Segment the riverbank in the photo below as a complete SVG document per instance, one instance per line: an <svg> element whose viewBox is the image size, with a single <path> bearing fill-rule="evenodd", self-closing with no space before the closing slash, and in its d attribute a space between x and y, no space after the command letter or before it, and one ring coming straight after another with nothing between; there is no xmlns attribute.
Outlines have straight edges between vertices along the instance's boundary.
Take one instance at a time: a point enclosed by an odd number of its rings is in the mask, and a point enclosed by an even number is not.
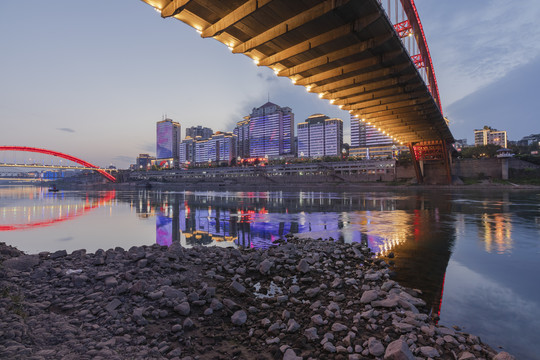
<svg viewBox="0 0 540 360"><path fill-rule="evenodd" d="M157 182L141 182L96 184L88 187L94 189L110 189L127 190L138 189L159 190L182 191L186 190L191 191L201 190L224 191L340 191L390 191L394 190L417 191L438 191L442 189L461 191L493 191L506 190L515 191L540 190L540 185L519 184L482 181L473 184L451 185L422 185L407 183L393 182L335 183L305 184L289 183L291 184L275 184L271 183L257 184L228 184L217 182L183 183ZM81 187L73 187L78 189Z"/></svg>
<svg viewBox="0 0 540 360"><path fill-rule="evenodd" d="M475 337L455 329L436 325L428 315L419 291L404 288L390 279L391 269L385 261L373 258L368 248L339 242L302 240L290 237L281 246L263 250L210 247L182 248L177 242L168 248L156 245L131 248L127 251L119 248L88 254L82 249L69 254L64 251L26 255L11 247L0 243L0 357L14 359L295 359L426 359L513 359L507 353L498 353Z"/></svg>

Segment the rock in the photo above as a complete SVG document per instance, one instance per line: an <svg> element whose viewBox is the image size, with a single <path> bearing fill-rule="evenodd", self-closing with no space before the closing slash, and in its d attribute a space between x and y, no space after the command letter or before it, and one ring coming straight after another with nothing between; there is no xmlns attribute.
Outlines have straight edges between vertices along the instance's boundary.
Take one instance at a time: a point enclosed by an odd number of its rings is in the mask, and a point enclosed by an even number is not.
<svg viewBox="0 0 540 360"><path fill-rule="evenodd" d="M387 292L396 285L396 282L393 280L388 280L381 286L381 290Z"/></svg>
<svg viewBox="0 0 540 360"><path fill-rule="evenodd" d="M283 360L302 360L303 358L296 355L295 351L293 349L289 348L285 351L283 358Z"/></svg>
<svg viewBox="0 0 540 360"><path fill-rule="evenodd" d="M324 325L325 323L325 322L321 315L317 314L318 315L314 315L311 317L311 321L316 325Z"/></svg>
<svg viewBox="0 0 540 360"><path fill-rule="evenodd" d="M309 272L310 268L309 264L305 259L301 259L297 266L296 267L297 270L304 274L308 272Z"/></svg>
<svg viewBox="0 0 540 360"><path fill-rule="evenodd" d="M55 252L51 254L50 253L50 258L54 260L54 259L58 259L58 258L67 256L67 251L65 250L59 250Z"/></svg>
<svg viewBox="0 0 540 360"><path fill-rule="evenodd" d="M163 296L170 299L181 299L179 300L186 298L186 294L182 291L171 287L169 286L165 286L160 290L163 291Z"/></svg>
<svg viewBox="0 0 540 360"><path fill-rule="evenodd" d="M399 332L404 333L413 331L416 328L412 325L407 323L401 322L399 323L393 323L393 325Z"/></svg>
<svg viewBox="0 0 540 360"><path fill-rule="evenodd" d="M375 290L367 290L369 291L364 291L361 297L360 302L364 304L367 303L369 303L377 299L378 297L377 291Z"/></svg>
<svg viewBox="0 0 540 360"><path fill-rule="evenodd" d="M230 287L231 289L240 294L244 294L246 290L246 289L243 285L236 281L233 281Z"/></svg>
<svg viewBox="0 0 540 360"><path fill-rule="evenodd" d="M240 307L239 305L232 300L227 298L225 298L224 300L223 298L223 303L228 309L232 310L239 309Z"/></svg>
<svg viewBox="0 0 540 360"><path fill-rule="evenodd" d="M275 337L273 338L267 338L265 342L269 345L274 344L278 344L280 342L280 338L279 337Z"/></svg>
<svg viewBox="0 0 540 360"><path fill-rule="evenodd" d="M458 359L459 360L476 360L476 356L471 353L467 351L461 353Z"/></svg>
<svg viewBox="0 0 540 360"><path fill-rule="evenodd" d="M328 341L324 343L323 348L326 351L331 353L335 353L337 350L335 346L329 341Z"/></svg>
<svg viewBox="0 0 540 360"><path fill-rule="evenodd" d="M370 281L377 281L381 279L382 275L380 271L377 271L373 273L368 273L364 275L365 280Z"/></svg>
<svg viewBox="0 0 540 360"><path fill-rule="evenodd" d="M243 310L237 310L231 317L231 322L235 325L243 325L247 320L247 313Z"/></svg>
<svg viewBox="0 0 540 360"><path fill-rule="evenodd" d="M123 303L118 299L116 298L110 302L109 303L105 308L108 312L112 312L114 310L120 305Z"/></svg>
<svg viewBox="0 0 540 360"><path fill-rule="evenodd" d="M305 295L309 298L312 298L318 295L320 291L320 288L318 287L314 288L310 288L305 291Z"/></svg>
<svg viewBox="0 0 540 360"><path fill-rule="evenodd" d="M504 352L501 352L494 357L493 356L493 360L515 360L515 357L506 352L502 351Z"/></svg>
<svg viewBox="0 0 540 360"><path fill-rule="evenodd" d="M319 337L317 333L317 329L313 327L309 328L304 331L304 335L308 340L309 341L314 341L319 339Z"/></svg>
<svg viewBox="0 0 540 360"><path fill-rule="evenodd" d="M337 322L333 324L331 328L333 332L339 332L348 330L348 327L340 323L337 323Z"/></svg>
<svg viewBox="0 0 540 360"><path fill-rule="evenodd" d="M105 278L104 282L106 287L114 287L118 285L118 282L116 278L111 276L106 278Z"/></svg>
<svg viewBox="0 0 540 360"><path fill-rule="evenodd" d="M335 278L331 285L329 285L333 288L338 289L336 288L341 288L343 284L343 280L340 278Z"/></svg>
<svg viewBox="0 0 540 360"><path fill-rule="evenodd" d="M211 309L215 311L221 310L223 308L223 304L217 299L213 298L211 303L210 306Z"/></svg>
<svg viewBox="0 0 540 360"><path fill-rule="evenodd" d="M297 285L293 285L289 287L289 292L292 294L296 294L300 291L300 287Z"/></svg>
<svg viewBox="0 0 540 360"><path fill-rule="evenodd" d="M174 307L174 310L180 314L180 315L185 316L189 315L191 310L190 308L190 304L186 301L184 302L183 302Z"/></svg>
<svg viewBox="0 0 540 360"><path fill-rule="evenodd" d="M193 321L192 321L188 316L184 321L182 325L184 329L191 329L195 327L195 325Z"/></svg>
<svg viewBox="0 0 540 360"><path fill-rule="evenodd" d="M24 255L17 257L8 259L2 262L3 269L6 269L26 272L31 270L34 266L38 265L40 261L39 256L35 255Z"/></svg>
<svg viewBox="0 0 540 360"><path fill-rule="evenodd" d="M292 333L297 332L300 328L301 327L294 319L290 319L287 324L287 331L288 333Z"/></svg>
<svg viewBox="0 0 540 360"><path fill-rule="evenodd" d="M423 346L419 348L419 350L423 357L432 358L440 357L440 355L438 351L434 348L429 346Z"/></svg>
<svg viewBox="0 0 540 360"><path fill-rule="evenodd" d="M258 269L260 273L264 275L268 274L270 270L274 265L274 263L267 259L266 259L260 263Z"/></svg>
<svg viewBox="0 0 540 360"><path fill-rule="evenodd" d="M390 343L387 347L384 356L384 360L415 360L414 356L410 350L406 342L400 339L401 340L396 340Z"/></svg>
<svg viewBox="0 0 540 360"><path fill-rule="evenodd" d="M373 337L372 337L368 339L368 349L370 354L377 357L382 355L386 352L383 345L380 341Z"/></svg>

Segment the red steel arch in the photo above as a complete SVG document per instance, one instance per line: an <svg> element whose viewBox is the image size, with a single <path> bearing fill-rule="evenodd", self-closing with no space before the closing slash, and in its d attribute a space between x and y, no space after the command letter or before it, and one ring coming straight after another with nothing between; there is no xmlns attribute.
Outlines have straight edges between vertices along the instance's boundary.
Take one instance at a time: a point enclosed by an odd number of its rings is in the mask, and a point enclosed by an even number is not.
<svg viewBox="0 0 540 360"><path fill-rule="evenodd" d="M39 148L19 146L0 146L0 151L12 151L31 152L44 154L58 157L69 160L84 166L88 168L92 168L103 176L107 179L113 182L116 182L116 178L110 174L105 171L101 169L97 166L83 160L70 155L55 151Z"/></svg>
<svg viewBox="0 0 540 360"><path fill-rule="evenodd" d="M442 114L442 107L435 73L426 38L414 0L401 0L402 6L413 29L420 52L424 61L428 63L426 65L428 68L428 81L431 92Z"/></svg>

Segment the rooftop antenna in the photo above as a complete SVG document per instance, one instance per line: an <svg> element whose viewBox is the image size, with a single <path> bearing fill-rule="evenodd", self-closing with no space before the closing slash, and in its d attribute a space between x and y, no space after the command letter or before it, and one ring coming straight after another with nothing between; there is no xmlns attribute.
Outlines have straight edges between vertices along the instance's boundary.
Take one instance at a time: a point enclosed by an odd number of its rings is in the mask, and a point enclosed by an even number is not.
<svg viewBox="0 0 540 360"><path fill-rule="evenodd" d="M270 102L270 96L268 91L268 102Z"/></svg>

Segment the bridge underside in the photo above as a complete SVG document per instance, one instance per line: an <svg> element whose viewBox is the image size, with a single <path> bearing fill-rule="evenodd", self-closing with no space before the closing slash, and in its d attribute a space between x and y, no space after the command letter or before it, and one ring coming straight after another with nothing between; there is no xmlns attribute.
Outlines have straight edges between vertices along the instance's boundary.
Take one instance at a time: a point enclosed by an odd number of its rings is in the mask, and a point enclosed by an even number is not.
<svg viewBox="0 0 540 360"><path fill-rule="evenodd" d="M316 93L366 122L379 128L398 142L408 144L429 141L444 141L451 144L454 140L443 117L439 105L424 82L414 62L405 49L400 38L377 0L172 0L143 0L158 10L163 17L174 17L193 27L205 38L212 37L229 47L233 53L242 53L250 57L257 65L270 67L279 76L286 76L297 85L305 86L309 92Z"/></svg>

